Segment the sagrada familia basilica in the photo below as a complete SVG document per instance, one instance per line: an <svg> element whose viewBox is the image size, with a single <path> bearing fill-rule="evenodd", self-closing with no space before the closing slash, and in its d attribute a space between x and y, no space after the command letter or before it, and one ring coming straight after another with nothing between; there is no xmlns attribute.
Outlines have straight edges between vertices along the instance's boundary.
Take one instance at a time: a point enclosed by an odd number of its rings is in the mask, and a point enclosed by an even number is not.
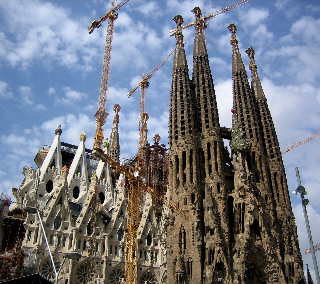
<svg viewBox="0 0 320 284"><path fill-rule="evenodd" d="M283 162L276 132L263 89L258 75L254 49L250 47L246 52L250 59L251 79L249 79L239 50L235 24L228 25L231 36L233 95L232 124L229 128L220 126L216 97L203 30L205 26L200 20L201 10L194 8L196 18L192 70L190 75L185 52L182 28L183 19L179 15L174 18L177 25L175 50L173 63L169 121L169 146L161 144L160 136L155 136L153 143L147 143L147 115L144 121L144 144L141 150L144 162L140 171L144 176L144 180L162 198L175 204L180 214L147 192L141 193L137 233L138 243L136 252L137 266L137 282L153 284L232 283L305 283L295 221L292 211ZM115 284L124 283L125 275L129 179L109 164L93 156L92 151L85 148L86 136L83 132L77 146L62 142L63 130L58 126L52 146L45 146L36 154L35 162L39 168L23 168L25 179L19 188L13 190L16 201L24 207L35 207L39 212L56 267L61 269L57 283L104 283ZM54 279L54 272L37 214L25 213L23 225L25 232L20 245L23 252L22 270L32 273L37 272L49 279ZM118 126L120 106L115 104L112 132L108 143L104 143L104 152L119 164L120 147ZM120 165L129 171L137 167L137 158L133 157ZM4 223L7 233L3 237L2 245L8 244L13 228L12 223ZM69 252L78 252L82 256L76 259L65 259L64 255ZM21 205L15 205L10 210L18 212ZM229 140L230 148L224 145L225 140Z"/></svg>

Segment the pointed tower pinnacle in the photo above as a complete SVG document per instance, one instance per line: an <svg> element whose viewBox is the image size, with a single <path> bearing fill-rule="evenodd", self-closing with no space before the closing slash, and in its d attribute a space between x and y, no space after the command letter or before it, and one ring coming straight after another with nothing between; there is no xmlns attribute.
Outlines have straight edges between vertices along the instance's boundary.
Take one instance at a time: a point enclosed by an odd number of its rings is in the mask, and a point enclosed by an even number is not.
<svg viewBox="0 0 320 284"><path fill-rule="evenodd" d="M182 16L178 15L173 18L177 25L176 40L176 46L173 64L173 77L171 89L170 103L169 142L171 146L180 139L187 139L187 135L193 134L195 130L193 109L191 96L192 96L189 73L183 41L182 26L183 20Z"/></svg>
<svg viewBox="0 0 320 284"><path fill-rule="evenodd" d="M181 200L187 201L191 199L191 194L196 201L196 192L198 181L198 173L196 160L197 150L196 124L195 107L195 100L191 85L183 40L182 27L183 19L180 15L176 15L173 20L177 23L176 42L176 47L174 56L172 80L170 99L169 130L169 168L168 191L169 198L177 204L180 203L180 209L185 210L191 210L192 202L181 202ZM167 242L172 251L167 256L168 278L167 283L177 283L176 274L176 261L180 257L181 245L177 242L176 237L179 233L182 225L185 224L185 220L179 215L174 213L174 221L167 227L168 235ZM186 241L183 243L188 244L185 254L186 259L192 258L194 262L194 271L201 271L201 273L192 275L194 283L201 283L202 274L201 267L202 259L197 245L201 246L200 241L192 241L191 227L189 227ZM195 225L199 218L191 214L190 218L188 222ZM183 283L179 273L178 283Z"/></svg>
<svg viewBox="0 0 320 284"><path fill-rule="evenodd" d="M255 52L253 48L251 47L249 47L246 51L246 52L248 55L250 60L249 63L249 69L251 70L252 84L252 90L254 93L258 101L259 100L265 100L265 97L264 92L262 88L261 82L258 76L257 67L256 63L255 62L255 57L254 59Z"/></svg>
<svg viewBox="0 0 320 284"><path fill-rule="evenodd" d="M240 71L241 70L245 70L245 67L242 60L241 55L239 50L238 41L236 37L236 33L237 29L235 24L233 23L228 26L228 28L231 33L230 43L232 46L233 53L232 60L232 74L236 74L235 73Z"/></svg>
<svg viewBox="0 0 320 284"><path fill-rule="evenodd" d="M262 143L261 127L259 121L259 115L256 103L256 99L252 93L245 68L241 56L238 45L238 42L236 38L236 26L231 23L228 27L231 33L231 38L230 42L232 46L233 53L232 58L233 96L233 108L237 113L238 119L241 123L244 134L250 146L251 160L249 163L251 166L251 170L254 174L256 181L261 182L266 186L267 180L267 176L265 154Z"/></svg>
<svg viewBox="0 0 320 284"><path fill-rule="evenodd" d="M188 71L185 53L183 39L182 27L181 26L183 23L184 22L182 17L181 15L177 15L172 19L176 22L177 26L177 31L175 35L176 39L176 47L174 59L173 68L174 70L179 68L183 68L183 69L187 68Z"/></svg>
<svg viewBox="0 0 320 284"><path fill-rule="evenodd" d="M192 77L194 88L196 102L196 106L197 128L200 133L205 135L206 132L215 132L219 138L220 136L220 129L217 105L213 81L208 56L204 33L205 25L203 19L201 19L201 11L199 7L195 7L192 11L196 15L195 26L196 31L195 36L193 54L193 75ZM211 130L215 129L215 131Z"/></svg>
<svg viewBox="0 0 320 284"><path fill-rule="evenodd" d="M206 26L206 24L202 18L201 19L202 14L201 10L199 7L195 7L192 11L195 15L196 19L195 18L195 23L194 25L196 29L196 36L194 48L194 54L196 54L199 56L206 56L207 54L206 42L204 33Z"/></svg>
<svg viewBox="0 0 320 284"><path fill-rule="evenodd" d="M40 182L42 181L48 168L52 165L52 162L54 164L56 169L60 172L62 169L62 161L61 144L60 137L62 133L61 125L60 123L57 129L55 129L55 137L49 151L44 160L40 168Z"/></svg>
<svg viewBox="0 0 320 284"><path fill-rule="evenodd" d="M278 211L282 209L285 203L289 211L291 211L291 204L287 186L285 182L286 178L285 175L285 171L282 159L282 156L276 132L273 121L263 89L261 83L257 70L257 66L254 59L255 52L253 48L249 47L246 51L250 59L249 66L251 71L252 83L252 91L256 98L258 108L260 117L263 140L264 140L265 150L268 158L270 171L270 175L273 198L281 202L281 204L278 204Z"/></svg>
<svg viewBox="0 0 320 284"><path fill-rule="evenodd" d="M294 282L302 278L303 273L300 265L301 261L301 256L299 250L299 246L296 240L298 239L296 228L294 221L294 216L292 210L284 166L277 136L273 121L261 83L257 70L257 66L254 57L255 53L254 49L251 47L246 50L246 52L250 58L249 67L251 71L252 83L251 87L253 95L255 98L259 117L259 121L264 148L268 164L269 189L271 200L271 204L275 204L277 220L273 223L273 227L276 228L283 241L278 241L283 271L287 278ZM288 273L289 267L293 267L294 272ZM293 255L295 260L295 265L293 266L292 263Z"/></svg>
<svg viewBox="0 0 320 284"><path fill-rule="evenodd" d="M113 109L115 112L112 131L110 136L109 153L110 157L115 161L119 163L120 148L119 141L119 134L118 130L119 118L119 114L118 114L121 109L120 105L119 104L115 104Z"/></svg>

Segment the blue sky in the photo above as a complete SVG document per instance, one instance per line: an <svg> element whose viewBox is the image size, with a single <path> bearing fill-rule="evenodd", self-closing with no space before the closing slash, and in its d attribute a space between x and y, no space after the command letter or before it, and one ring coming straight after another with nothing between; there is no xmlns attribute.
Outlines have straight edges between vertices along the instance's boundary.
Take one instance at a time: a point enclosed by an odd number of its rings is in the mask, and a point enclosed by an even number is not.
<svg viewBox="0 0 320 284"><path fill-rule="evenodd" d="M21 172L23 166L35 166L33 159L38 149L53 142L55 128L62 123L62 141L78 145L81 132L85 131L87 135L86 147L91 149L95 130L94 115L97 109L107 22L89 36L87 28L94 19L98 19L109 10L110 0L74 1L0 0L0 157L0 191L10 194L12 185L19 186L23 179ZM256 51L256 64L276 127L279 140L283 149L316 133L319 128L320 108L320 38L318 33L320 29L320 5L318 1L278 0L271 1L253 0L248 3L211 19L206 31L208 50L218 103L221 126L231 127L232 94L230 33L226 26L234 22L238 28L237 37L244 62L248 67L248 57L244 51L251 45ZM119 103L122 108L120 112L120 139L122 156L133 156L137 151L138 137L139 89L128 99L126 95L138 82L143 72L150 72L175 46L175 39L169 36L169 30L175 28L173 17L178 14L182 15L186 24L194 20L191 10L196 6L200 7L206 15L236 2L220 0L215 1L167 0L158 1L130 0L119 12L115 25L107 107L109 114L105 127L105 136L109 137L113 118L113 105ZM319 139L284 154L284 159L290 192L297 187L294 167L299 166L302 182L307 191L310 202L308 209L315 244L320 243L320 228L318 224L320 212L319 186L320 174ZM172 66L172 58L152 76L146 95L146 111L149 115L149 142L157 132L162 138L161 142L166 144L168 140L168 113ZM297 223L300 245L302 252L309 247L299 198L291 193L291 200ZM192 71L192 56L194 27L184 30L190 75ZM312 268L311 256L303 253L304 261Z"/></svg>

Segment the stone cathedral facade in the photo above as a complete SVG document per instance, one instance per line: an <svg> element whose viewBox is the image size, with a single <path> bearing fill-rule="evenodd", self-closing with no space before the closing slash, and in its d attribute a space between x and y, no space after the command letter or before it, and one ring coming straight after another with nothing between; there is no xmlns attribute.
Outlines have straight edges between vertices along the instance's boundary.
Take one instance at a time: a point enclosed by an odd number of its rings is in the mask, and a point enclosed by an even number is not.
<svg viewBox="0 0 320 284"><path fill-rule="evenodd" d="M146 139L142 152L144 164L143 179L163 197L175 203L183 215L173 212L148 193L141 194L141 202L137 253L138 265L138 283L158 284L245 283L305 283L294 217L292 211L280 149L272 119L257 71L253 48L247 50L250 59L251 85L240 54L236 37L236 26L232 23L228 28L231 33L233 96L232 127L220 127L217 104L204 35L205 24L201 19L201 10L195 7L194 12L196 16L193 58L193 71L191 79L185 53L182 30L183 18L178 15L174 19L177 24L176 40L170 100L169 131L169 149L159 143L159 137L154 137L154 144L148 144ZM55 138L51 146L40 149L35 159L38 169L27 168L23 170L25 178L20 188L12 190L17 202L25 206L38 207L57 270L62 265L58 283L104 283L117 284L124 283L127 201L128 180L105 163L93 157L90 150L85 148L85 134L81 135L79 145L75 146L60 141L62 130L57 128ZM23 247L26 256L24 262L25 272L38 272L49 278L54 278L52 267L37 215L28 214L25 223L26 232ZM104 144L104 149L118 164L120 150L118 129L120 105L115 105L113 127L109 142ZM82 258L63 262L64 254L71 251L81 252ZM136 157L121 164L134 171L141 165ZM230 148L225 147L224 140L230 140ZM147 118L142 129L147 133Z"/></svg>

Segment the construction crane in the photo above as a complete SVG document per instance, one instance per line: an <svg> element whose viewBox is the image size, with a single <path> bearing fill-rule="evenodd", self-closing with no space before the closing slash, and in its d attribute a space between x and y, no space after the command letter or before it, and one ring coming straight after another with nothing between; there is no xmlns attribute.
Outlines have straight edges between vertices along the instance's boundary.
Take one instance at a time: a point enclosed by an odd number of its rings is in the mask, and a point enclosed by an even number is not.
<svg viewBox="0 0 320 284"><path fill-rule="evenodd" d="M287 148L280 152L283 154L284 154L298 147L307 143L320 137L320 132L317 133L310 137L300 141L291 146Z"/></svg>
<svg viewBox="0 0 320 284"><path fill-rule="evenodd" d="M191 26L196 26L196 28L205 28L207 24L205 22L212 18L216 17L218 15L228 11L251 1L253 0L241 0L241 1L226 7L220 10L215 11L215 12L208 15L193 22L181 27L183 29L187 28ZM170 35L172 36L176 34L177 29L172 29L174 30L170 30ZM196 15L200 17L201 15L202 14L197 15L197 9L196 11L192 10L196 13Z"/></svg>
<svg viewBox="0 0 320 284"><path fill-rule="evenodd" d="M105 48L104 55L102 74L100 92L98 110L95 115L96 119L96 130L94 139L93 148L102 148L102 144L104 139L104 126L106 118L108 114L106 111L107 95L109 80L110 68L111 58L112 44L114 28L114 22L117 18L118 14L116 13L123 5L130 0L124 0L120 2L117 6L114 6L116 0L111 3L111 10L98 20L94 20L88 28L90 35L94 30L95 28L99 28L104 21L108 19L107 31Z"/></svg>
<svg viewBox="0 0 320 284"><path fill-rule="evenodd" d="M145 89L150 86L149 85L149 80L152 76L165 62L169 60L169 59L172 55L174 53L175 49L163 59L149 74L145 76L144 72L142 78L142 79L127 95L128 99L140 86L140 104L139 125L139 151L142 149L143 145L143 125L144 121L145 105Z"/></svg>
<svg viewBox="0 0 320 284"><path fill-rule="evenodd" d="M142 183L138 175L134 173L122 166L121 166L106 154L99 148L95 148L93 151L93 155L98 158L104 162L108 163L114 168L124 175L128 179L129 183L128 192L127 215L127 225L126 248L126 256L125 279L125 284L133 284L137 283L137 255L138 243L137 232L139 224L139 198L141 191L145 191L151 194L151 195L165 204L173 211L177 213L186 220L188 218L183 211L173 202L165 199L158 193L150 187Z"/></svg>
<svg viewBox="0 0 320 284"><path fill-rule="evenodd" d="M314 251L316 251L320 250L320 243L314 246ZM311 252L311 250L310 249L306 249L305 252L305 254L307 254Z"/></svg>

